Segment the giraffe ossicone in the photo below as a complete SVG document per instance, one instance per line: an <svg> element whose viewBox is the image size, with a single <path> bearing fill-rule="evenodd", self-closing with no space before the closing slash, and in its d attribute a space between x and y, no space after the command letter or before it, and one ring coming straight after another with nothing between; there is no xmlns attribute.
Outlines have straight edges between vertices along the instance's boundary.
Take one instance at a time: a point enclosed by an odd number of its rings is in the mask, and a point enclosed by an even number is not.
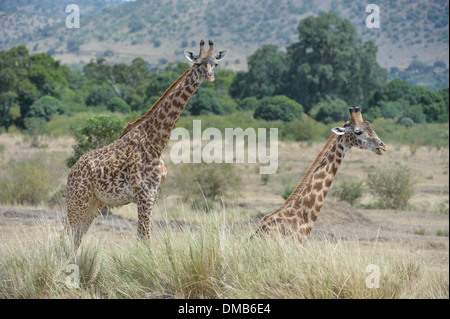
<svg viewBox="0 0 450 319"><path fill-rule="evenodd" d="M332 135L307 172L298 186L282 206L270 213L264 216L259 227L253 237L258 234L267 233L276 233L297 238L301 241L307 239L316 220L326 197L333 180L337 173L338 169L342 162L347 151L352 147L357 147L361 149L371 150L378 155L382 155L382 151L386 151L386 146L380 139L372 128L368 121L363 121L360 108L349 108L351 119L341 127L336 127L332 129Z"/></svg>
<svg viewBox="0 0 450 319"><path fill-rule="evenodd" d="M185 54L186 58L195 63L171 85L147 113L133 122L126 125L121 136L114 142L104 147L85 154L79 159L71 169L68 176L66 193L67 215L69 230L74 237L75 249L79 246L82 237L105 205L123 205L133 202L137 204L138 210L138 234L143 237L150 238L150 217L161 186L167 173L161 154L187 103L205 78L209 81L214 81L214 72L220 61L225 57L227 50L220 51L215 55L213 51L213 42L209 40L209 51L204 50L205 43L202 39L200 43L200 53L196 55L188 50Z"/></svg>

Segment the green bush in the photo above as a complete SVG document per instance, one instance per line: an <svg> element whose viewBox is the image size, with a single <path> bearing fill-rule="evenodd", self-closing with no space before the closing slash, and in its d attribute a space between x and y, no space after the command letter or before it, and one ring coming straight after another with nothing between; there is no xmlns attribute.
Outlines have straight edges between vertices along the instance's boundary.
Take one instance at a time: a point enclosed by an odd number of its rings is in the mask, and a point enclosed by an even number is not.
<svg viewBox="0 0 450 319"><path fill-rule="evenodd" d="M336 186L331 195L342 201L348 202L352 206L362 197L364 190L364 182L345 181Z"/></svg>
<svg viewBox="0 0 450 319"><path fill-rule="evenodd" d="M370 192L374 195L378 197L378 203L380 207L385 208L392 209L405 208L409 200L414 194L416 181L413 178L413 176L408 167L397 164L394 169L380 170L373 173L368 173L367 184Z"/></svg>
<svg viewBox="0 0 450 319"><path fill-rule="evenodd" d="M253 111L257 108L258 104L258 101L256 97L250 96L252 97L247 97L239 101L238 105L238 109L241 110L245 111L249 110Z"/></svg>
<svg viewBox="0 0 450 319"><path fill-rule="evenodd" d="M68 108L57 99L51 96L46 95L40 98L31 105L26 115L27 118L42 118L49 121L53 115L58 114L68 114Z"/></svg>
<svg viewBox="0 0 450 319"><path fill-rule="evenodd" d="M125 124L124 121L118 118L106 115L100 115L98 116L91 116L82 127L78 129L75 135L76 144L73 147L74 152L66 161L67 167L72 167L82 155L92 150L100 148L109 144L116 140L122 132Z"/></svg>
<svg viewBox="0 0 450 319"><path fill-rule="evenodd" d="M269 121L280 120L285 122L289 122L294 120L301 119L303 111L303 107L301 105L285 96L281 95L276 96L269 96L264 98L260 100L256 109L254 113L254 118L259 119L263 119Z"/></svg>
<svg viewBox="0 0 450 319"><path fill-rule="evenodd" d="M112 112L130 113L131 111L131 109L129 105L121 98L117 97L114 97L108 101L106 105L108 110L109 110Z"/></svg>

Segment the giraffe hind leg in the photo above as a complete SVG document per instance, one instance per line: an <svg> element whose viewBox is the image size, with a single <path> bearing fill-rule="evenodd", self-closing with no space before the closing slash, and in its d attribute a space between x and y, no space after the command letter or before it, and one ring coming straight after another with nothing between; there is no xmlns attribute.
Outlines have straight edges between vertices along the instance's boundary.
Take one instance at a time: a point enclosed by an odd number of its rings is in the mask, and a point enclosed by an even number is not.
<svg viewBox="0 0 450 319"><path fill-rule="evenodd" d="M105 205L94 196L92 186L86 180L84 186L79 182L75 184L68 182L67 203L67 219L68 225L67 230L71 237L74 244L74 250L77 250L81 242L82 237L87 231L95 218L104 206ZM73 189L77 189L76 193L72 192Z"/></svg>
<svg viewBox="0 0 450 319"><path fill-rule="evenodd" d="M77 250L80 245L83 236L88 230L94 220L99 214L105 205L101 202L97 200L92 203L91 204L85 213L81 221L72 227L73 231L75 250Z"/></svg>

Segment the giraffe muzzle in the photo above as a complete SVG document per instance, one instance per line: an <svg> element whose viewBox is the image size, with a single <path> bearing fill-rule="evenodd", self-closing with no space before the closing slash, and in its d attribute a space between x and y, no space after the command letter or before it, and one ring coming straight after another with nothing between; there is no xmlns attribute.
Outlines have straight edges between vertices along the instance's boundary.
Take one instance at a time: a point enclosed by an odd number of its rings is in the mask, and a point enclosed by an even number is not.
<svg viewBox="0 0 450 319"><path fill-rule="evenodd" d="M381 143L379 147L375 148L374 152L378 155L383 155L382 151L386 152L384 151L386 151L386 147L384 143Z"/></svg>
<svg viewBox="0 0 450 319"><path fill-rule="evenodd" d="M205 78L207 82L213 82L215 78L214 73L213 71L210 75L208 72L205 76Z"/></svg>

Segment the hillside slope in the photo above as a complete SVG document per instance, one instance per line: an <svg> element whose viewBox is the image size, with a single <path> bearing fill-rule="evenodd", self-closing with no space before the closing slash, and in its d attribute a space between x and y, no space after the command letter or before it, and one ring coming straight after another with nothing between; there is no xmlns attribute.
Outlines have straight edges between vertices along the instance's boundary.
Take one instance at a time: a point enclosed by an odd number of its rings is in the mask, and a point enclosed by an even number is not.
<svg viewBox="0 0 450 319"><path fill-rule="evenodd" d="M379 46L378 61L382 67L405 69L415 59L432 65L435 61L449 61L449 48L448 1L427 1L413 2L406 0L381 0L377 2L380 9L380 29L370 29L366 27L366 3L362 1L336 0L249 0L245 1L227 0L141 0L128 2L116 1L76 1L80 8L80 29L68 29L65 25L65 5L74 1L40 0L5 0L0 6L0 49L6 49L25 42L31 53L48 52L64 63L80 66L96 56L103 56L114 62L122 61L128 62L139 55L156 67L170 61L183 60L183 49L196 50L200 38L216 40L218 48L226 48L231 51L224 67L236 70L246 69L246 57L262 45L268 43L275 44L282 48L297 40L297 27L300 20L308 15L316 15L322 11L335 11L342 18L348 18L364 40L372 40Z"/></svg>

